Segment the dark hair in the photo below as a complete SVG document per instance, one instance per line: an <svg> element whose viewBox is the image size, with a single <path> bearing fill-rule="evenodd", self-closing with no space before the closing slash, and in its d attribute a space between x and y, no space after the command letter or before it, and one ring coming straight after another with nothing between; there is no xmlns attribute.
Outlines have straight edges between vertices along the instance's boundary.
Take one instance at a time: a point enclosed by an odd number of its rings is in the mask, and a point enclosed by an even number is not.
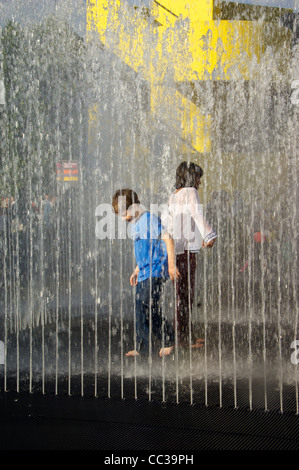
<svg viewBox="0 0 299 470"><path fill-rule="evenodd" d="M198 180L203 176L203 172L202 168L198 165L192 162L182 162L178 167L176 171L176 182L175 186L177 190L184 187L192 187L197 188L198 184Z"/></svg>
<svg viewBox="0 0 299 470"><path fill-rule="evenodd" d="M134 204L140 204L140 202L138 196L135 191L134 191L130 189L121 189L116 191L112 199L112 206L115 213L118 214L119 206L119 198L121 197L125 197L125 205L127 211L129 207Z"/></svg>

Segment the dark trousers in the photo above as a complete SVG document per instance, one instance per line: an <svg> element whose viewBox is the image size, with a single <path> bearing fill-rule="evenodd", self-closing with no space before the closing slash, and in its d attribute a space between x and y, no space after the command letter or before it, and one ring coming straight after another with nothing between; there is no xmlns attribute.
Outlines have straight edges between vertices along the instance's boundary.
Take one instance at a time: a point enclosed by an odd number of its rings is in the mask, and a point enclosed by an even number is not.
<svg viewBox="0 0 299 470"><path fill-rule="evenodd" d="M178 346L187 346L189 343L189 335L191 334L189 325L190 317L194 299L194 290L196 266L196 254L186 251L184 253L176 256L176 265L179 272L180 276L177 282L176 309L177 307L176 318L177 320L176 325L178 341Z"/></svg>
<svg viewBox="0 0 299 470"><path fill-rule="evenodd" d="M152 344L154 339L153 334L160 342L160 347L162 347L162 341L164 338L164 342L163 346L166 347L173 345L174 341L174 333L173 326L163 318L161 304L161 297L163 286L165 280L161 278L149 278L145 280L138 282L136 290L136 297L135 301L136 309L136 342L137 351L142 351L144 352L149 350L150 328L152 333Z"/></svg>

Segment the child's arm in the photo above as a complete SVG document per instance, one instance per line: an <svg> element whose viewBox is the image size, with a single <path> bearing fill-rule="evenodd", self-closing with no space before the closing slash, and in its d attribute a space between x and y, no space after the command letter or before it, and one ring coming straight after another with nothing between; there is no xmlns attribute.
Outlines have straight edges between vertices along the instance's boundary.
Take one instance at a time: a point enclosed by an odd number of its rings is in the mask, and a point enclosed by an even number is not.
<svg viewBox="0 0 299 470"><path fill-rule="evenodd" d="M162 238L166 245L167 252L168 258L168 268L169 276L173 282L176 278L177 280L180 275L180 274L176 267L175 256L174 241L169 235L165 234Z"/></svg>
<svg viewBox="0 0 299 470"><path fill-rule="evenodd" d="M190 213L194 220L196 224L203 239L202 246L211 248L213 245L217 237L216 233L205 219L203 214L202 205L200 204L198 192L195 190L190 193L188 201L188 206L190 209Z"/></svg>
<svg viewBox="0 0 299 470"><path fill-rule="evenodd" d="M139 269L137 265L136 267L130 278L130 283L132 286L136 286L137 284Z"/></svg>

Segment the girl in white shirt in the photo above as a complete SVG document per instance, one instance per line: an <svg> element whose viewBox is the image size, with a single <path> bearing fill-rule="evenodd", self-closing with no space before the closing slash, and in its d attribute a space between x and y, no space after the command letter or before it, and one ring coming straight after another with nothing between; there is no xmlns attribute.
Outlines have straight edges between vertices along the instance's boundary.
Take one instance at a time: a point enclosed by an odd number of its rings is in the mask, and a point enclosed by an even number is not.
<svg viewBox="0 0 299 470"><path fill-rule="evenodd" d="M171 235L175 242L177 276L176 309L176 319L175 323L179 346L186 346L190 345L190 315L192 308L194 297L194 289L196 265L196 253L203 247L212 247L217 236L215 232L204 218L197 189L201 183L200 180L203 174L203 169L194 163L182 162L176 170L176 188L169 198L167 216L163 218L163 224L166 231ZM198 340L192 347L202 347L202 340Z"/></svg>

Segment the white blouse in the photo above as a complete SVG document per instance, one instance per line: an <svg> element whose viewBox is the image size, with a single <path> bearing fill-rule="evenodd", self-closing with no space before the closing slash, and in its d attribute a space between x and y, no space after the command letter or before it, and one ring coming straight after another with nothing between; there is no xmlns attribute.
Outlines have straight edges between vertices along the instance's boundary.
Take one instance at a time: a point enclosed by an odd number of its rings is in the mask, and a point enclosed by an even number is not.
<svg viewBox="0 0 299 470"><path fill-rule="evenodd" d="M207 242L217 237L216 233L205 219L203 215L202 204L200 204L199 196L198 192L195 188L187 187L173 193L170 196L167 209L161 216L164 229L175 241L176 254L182 254L186 250L194 252L198 252L202 245L202 241Z"/></svg>

